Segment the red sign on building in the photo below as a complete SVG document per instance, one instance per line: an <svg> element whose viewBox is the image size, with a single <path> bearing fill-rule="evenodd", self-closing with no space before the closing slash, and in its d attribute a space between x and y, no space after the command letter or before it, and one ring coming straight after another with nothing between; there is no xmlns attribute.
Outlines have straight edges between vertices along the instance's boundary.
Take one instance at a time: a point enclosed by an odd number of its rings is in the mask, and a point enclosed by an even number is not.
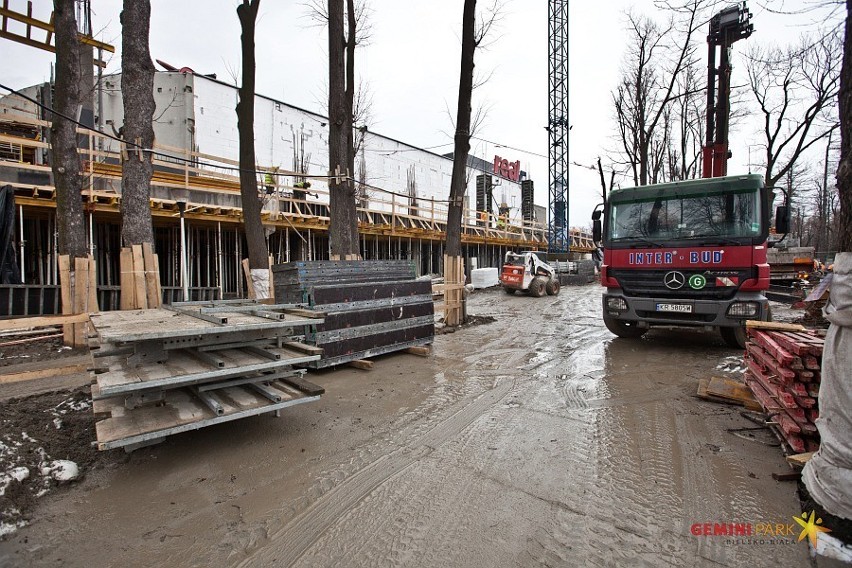
<svg viewBox="0 0 852 568"><path fill-rule="evenodd" d="M508 160L495 155L494 159L493 170L494 174L508 179L515 182L520 182L520 161L510 162Z"/></svg>

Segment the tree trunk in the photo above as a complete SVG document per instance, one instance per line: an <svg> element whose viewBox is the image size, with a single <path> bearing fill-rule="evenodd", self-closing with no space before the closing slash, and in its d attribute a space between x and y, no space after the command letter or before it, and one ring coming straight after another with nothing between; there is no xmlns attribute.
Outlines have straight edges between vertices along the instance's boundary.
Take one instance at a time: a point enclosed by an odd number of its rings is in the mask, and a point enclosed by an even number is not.
<svg viewBox="0 0 852 568"><path fill-rule="evenodd" d="M451 182L448 216L446 231L446 254L451 257L461 256L461 229L466 183L465 175L470 147L470 132L474 63L474 55L476 46L475 31L475 16L476 0L464 0L461 64L456 124L454 139L454 159Z"/></svg>
<svg viewBox="0 0 852 568"><path fill-rule="evenodd" d="M852 252L852 0L846 0L847 14L845 29L845 33L843 57L840 80L839 101L839 109L841 144L841 157L837 173L837 184L840 203L839 219L838 252Z"/></svg>
<svg viewBox="0 0 852 568"><path fill-rule="evenodd" d="M56 55L56 73L54 107L58 114L53 114L51 132L51 165L56 189L58 242L59 255L68 255L72 258L85 257L87 253L83 207L81 196L82 183L80 158L77 149L76 125L59 114L74 118L78 115L80 96L80 71L79 48L74 0L54 0Z"/></svg>
<svg viewBox="0 0 852 568"><path fill-rule="evenodd" d="M152 148L154 143L153 118L155 107L153 92L154 68L149 51L150 0L124 0L121 16L122 32L122 77L121 84L124 112L123 136L125 141L146 148ZM150 206L150 181L153 173L152 154L140 151L137 147L128 146L126 157L122 161L121 235L125 246L154 242Z"/></svg>
<svg viewBox="0 0 852 568"><path fill-rule="evenodd" d="M238 120L239 144L240 184L244 227L246 235L249 258L249 268L254 269L269 269L268 252L261 217L261 202L258 195L254 141L254 108L255 86L255 26L260 0L243 0L236 10L241 24L242 72L242 82L239 91L239 99L236 110Z"/></svg>
<svg viewBox="0 0 852 568"><path fill-rule="evenodd" d="M350 38L348 42L344 34L344 0L328 0L329 47L329 164L332 176L338 176L329 179L330 207L330 217L329 234L332 259L344 259L358 254L358 241L355 186L352 179L354 167L354 153L352 120L354 95L354 13L351 0L346 0L350 8L349 25Z"/></svg>

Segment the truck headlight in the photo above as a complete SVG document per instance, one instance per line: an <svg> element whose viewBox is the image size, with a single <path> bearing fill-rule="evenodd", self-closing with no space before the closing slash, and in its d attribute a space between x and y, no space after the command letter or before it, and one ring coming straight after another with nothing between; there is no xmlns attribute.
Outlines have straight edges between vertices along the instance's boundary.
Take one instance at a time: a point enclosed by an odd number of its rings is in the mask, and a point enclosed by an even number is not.
<svg viewBox="0 0 852 568"><path fill-rule="evenodd" d="M729 307L727 313L727 317L737 318L756 317L759 311L759 304L756 302L734 302Z"/></svg>
<svg viewBox="0 0 852 568"><path fill-rule="evenodd" d="M609 296L606 303L607 307L607 310L612 311L620 312L625 311L628 309L627 303L625 299L619 296Z"/></svg>

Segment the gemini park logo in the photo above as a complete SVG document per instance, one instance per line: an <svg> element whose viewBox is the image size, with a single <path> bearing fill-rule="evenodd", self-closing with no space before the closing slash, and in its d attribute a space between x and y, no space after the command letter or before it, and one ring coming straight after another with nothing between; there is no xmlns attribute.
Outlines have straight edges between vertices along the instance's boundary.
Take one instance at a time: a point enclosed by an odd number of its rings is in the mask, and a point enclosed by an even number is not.
<svg viewBox="0 0 852 568"><path fill-rule="evenodd" d="M794 544L802 541L807 538L812 546L816 548L819 534L831 532L828 528L821 526L823 520L817 517L814 511L804 512L799 516L793 516L794 523L751 522L739 523L695 523L690 526L690 534L699 537L725 537L727 544L744 544L749 545L772 544ZM799 527L801 528L795 541L793 540Z"/></svg>

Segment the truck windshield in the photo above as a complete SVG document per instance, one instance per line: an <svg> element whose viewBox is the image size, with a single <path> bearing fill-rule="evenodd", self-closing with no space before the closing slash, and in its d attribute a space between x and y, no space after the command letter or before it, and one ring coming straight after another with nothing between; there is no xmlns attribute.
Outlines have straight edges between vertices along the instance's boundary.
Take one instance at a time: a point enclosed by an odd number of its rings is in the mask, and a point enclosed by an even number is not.
<svg viewBox="0 0 852 568"><path fill-rule="evenodd" d="M761 235L759 197L757 190L747 190L742 192L679 195L675 194L612 204L608 221L610 241L637 241L690 240L724 238L753 237Z"/></svg>

